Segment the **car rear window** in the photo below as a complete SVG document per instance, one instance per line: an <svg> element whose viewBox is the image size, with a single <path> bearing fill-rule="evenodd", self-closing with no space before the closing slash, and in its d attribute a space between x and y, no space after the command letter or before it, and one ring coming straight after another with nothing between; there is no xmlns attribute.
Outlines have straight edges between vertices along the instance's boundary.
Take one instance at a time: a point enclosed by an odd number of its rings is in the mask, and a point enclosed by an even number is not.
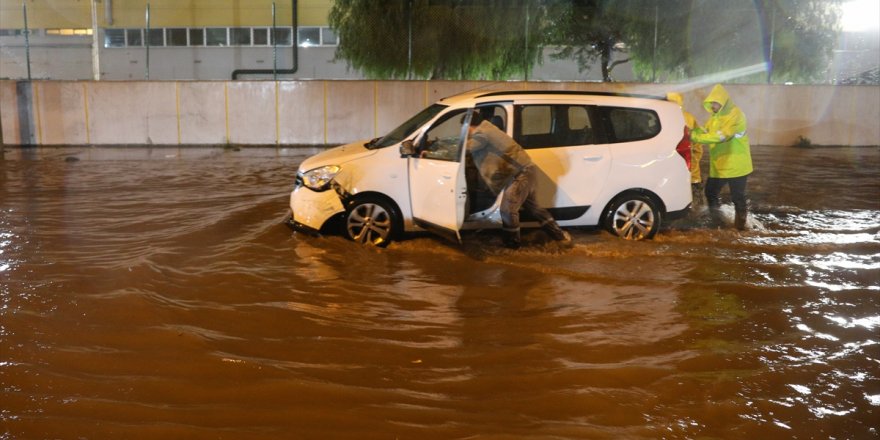
<svg viewBox="0 0 880 440"><path fill-rule="evenodd" d="M653 110L634 108L612 107L603 107L602 110L606 117L610 130L610 142L628 142L642 140L651 138L660 133L661 127L658 115Z"/></svg>

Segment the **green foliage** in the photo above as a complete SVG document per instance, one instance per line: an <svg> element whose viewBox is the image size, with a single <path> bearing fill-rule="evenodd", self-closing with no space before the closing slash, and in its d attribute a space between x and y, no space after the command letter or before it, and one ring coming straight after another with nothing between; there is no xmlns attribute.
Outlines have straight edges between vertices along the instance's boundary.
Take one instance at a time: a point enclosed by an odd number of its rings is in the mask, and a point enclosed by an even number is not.
<svg viewBox="0 0 880 440"><path fill-rule="evenodd" d="M715 74L715 81L752 83L757 82L807 82L821 78L829 64L838 31L840 0L666 0L662 7L650 12L652 2L645 0L625 0L634 8L642 11L641 17L656 17L657 46L653 45L655 28L653 24L645 23L629 27L628 46L636 62L634 69L640 79L647 80L657 79L678 80Z"/></svg>
<svg viewBox="0 0 880 440"><path fill-rule="evenodd" d="M809 82L823 79L833 55L833 51L839 31L840 11L836 6L840 4L840 0L777 0L776 5L771 12L771 26L773 30L774 48L772 56L773 68L772 82Z"/></svg>
<svg viewBox="0 0 880 440"><path fill-rule="evenodd" d="M583 73L598 64L604 81L611 81L614 67L630 61L638 78L645 81L674 81L704 77L713 82L807 82L823 78L830 62L839 24L839 0L621 0L387 0L336 0L328 20L341 39L336 58L347 61L351 67L375 78L490 79L524 77L540 61L543 48L551 48L551 57L575 61Z"/></svg>
<svg viewBox="0 0 880 440"><path fill-rule="evenodd" d="M540 49L538 39L529 40L528 35L536 35L542 12L537 1L520 1L511 6L511 2L499 0L478 2L457 0L402 0L378 2L369 0L336 0L330 14L329 24L337 30L340 40L336 56L349 62L351 66L377 78L484 79L507 79L513 76L524 75L539 61Z"/></svg>

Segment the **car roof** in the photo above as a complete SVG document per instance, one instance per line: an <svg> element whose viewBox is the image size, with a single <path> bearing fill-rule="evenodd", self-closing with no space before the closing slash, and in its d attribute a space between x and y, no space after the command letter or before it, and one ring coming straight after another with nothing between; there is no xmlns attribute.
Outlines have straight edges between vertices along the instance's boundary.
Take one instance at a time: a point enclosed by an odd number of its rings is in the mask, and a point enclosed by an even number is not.
<svg viewBox="0 0 880 440"><path fill-rule="evenodd" d="M635 98L653 100L666 101L665 97L643 94L636 94L609 92L589 91L543 90L474 90L443 98L437 102L449 105L456 106L470 104L477 104L482 102L504 100L510 100L522 98L537 99L553 99L566 98L573 99L595 97L602 97L611 98L612 101L617 101L617 98Z"/></svg>

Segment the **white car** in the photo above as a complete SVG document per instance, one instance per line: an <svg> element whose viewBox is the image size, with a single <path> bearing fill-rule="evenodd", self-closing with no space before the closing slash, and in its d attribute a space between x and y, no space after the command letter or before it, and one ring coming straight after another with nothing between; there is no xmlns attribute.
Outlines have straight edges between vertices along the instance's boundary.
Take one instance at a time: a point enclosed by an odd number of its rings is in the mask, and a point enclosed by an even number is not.
<svg viewBox="0 0 880 440"><path fill-rule="evenodd" d="M679 105L658 97L589 92L521 91L475 91L441 99L381 138L344 145L318 153L301 162L290 198L291 217L287 223L296 230L313 233L328 231L331 225L340 226L348 238L360 243L382 246L411 232L428 230L458 241L462 230L501 227L500 196L488 191L471 163L465 147L471 110L478 111L523 146L538 168L537 199L563 227L600 226L623 238L639 240L653 237L664 220L687 212L692 201L688 162L675 148L686 137L685 122ZM539 226L524 214L522 227Z"/></svg>

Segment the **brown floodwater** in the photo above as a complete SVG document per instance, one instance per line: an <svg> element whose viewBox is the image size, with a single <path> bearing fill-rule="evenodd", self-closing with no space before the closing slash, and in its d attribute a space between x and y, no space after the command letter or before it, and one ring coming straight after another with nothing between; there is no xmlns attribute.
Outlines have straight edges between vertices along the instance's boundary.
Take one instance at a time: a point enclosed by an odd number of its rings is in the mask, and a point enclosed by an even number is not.
<svg viewBox="0 0 880 440"><path fill-rule="evenodd" d="M516 252L500 248L497 235L471 232L460 247L423 235L380 249L365 248L334 236L310 237L294 233L283 225L296 167L313 149L9 148L0 157L0 438L5 439L714 439L880 439L880 148L753 147L756 171L749 182L754 211L751 232L708 228L703 209L664 228L654 241L626 242L597 229L573 229L574 248L562 250L543 243L539 232L525 234L530 245Z"/></svg>

